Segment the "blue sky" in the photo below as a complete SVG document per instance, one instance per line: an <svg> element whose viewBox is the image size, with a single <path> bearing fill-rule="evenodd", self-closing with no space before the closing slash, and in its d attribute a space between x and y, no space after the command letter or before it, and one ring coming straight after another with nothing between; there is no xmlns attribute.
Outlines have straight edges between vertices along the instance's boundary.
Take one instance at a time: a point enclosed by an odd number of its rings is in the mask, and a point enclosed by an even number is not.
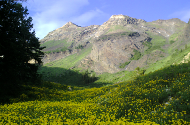
<svg viewBox="0 0 190 125"><path fill-rule="evenodd" d="M121 14L129 16L135 18L139 19L143 19L148 22L154 21L160 19L166 20L173 18L178 18L187 23L190 17L190 0L27 0L27 2L23 2L23 7L27 6L29 14L33 19L32 23L34 24L34 28L37 37L41 39L45 37L49 32L54 30L62 26L70 21L80 26L100 25L107 21L112 15L116 15Z"/></svg>

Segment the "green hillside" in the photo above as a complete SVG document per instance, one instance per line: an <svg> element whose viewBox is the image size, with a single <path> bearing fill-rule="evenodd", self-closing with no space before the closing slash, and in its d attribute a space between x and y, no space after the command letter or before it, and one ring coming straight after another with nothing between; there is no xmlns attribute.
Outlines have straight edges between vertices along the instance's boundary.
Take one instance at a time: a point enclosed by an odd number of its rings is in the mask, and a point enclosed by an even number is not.
<svg viewBox="0 0 190 125"><path fill-rule="evenodd" d="M43 84L37 85L24 85L25 89L18 98L12 98L10 104L0 105L0 124L50 124L108 124L146 124L159 124L163 125L168 124L190 124L190 74L190 62L182 64L170 66L145 75L142 74L140 70L132 71L137 76L132 80L124 81L117 84L109 85L108 86L86 87L71 86L47 81L43 81ZM114 76L119 77L119 73Z"/></svg>
<svg viewBox="0 0 190 125"><path fill-rule="evenodd" d="M95 28L86 27L78 29L67 30L58 36L63 37L51 36L46 36L41 45L46 47L43 51L45 54L44 65L39 66L38 72L41 79L35 83L25 83L19 86L21 91L17 93L13 93L14 97L10 96L6 96L0 97L0 125L12 124L35 125L69 125L74 124L81 125L131 125L135 124L140 125L164 125L169 124L190 125L190 72L190 45L188 39L184 38L184 28L186 24L180 23L180 25L169 31L170 26L157 24L156 21L148 23L136 24L130 24L125 27L111 20L106 27L99 31ZM9 95L2 87L0 93ZM106 67L101 70L95 70L99 67ZM103 71L116 72L114 73L103 72ZM115 55L112 51L118 52ZM58 34L58 30L53 31ZM164 30L168 33L164 35ZM78 49L76 54L74 49ZM121 58L115 58L116 55ZM123 44L129 42L129 44ZM117 42L120 44L115 44Z"/></svg>
<svg viewBox="0 0 190 125"><path fill-rule="evenodd" d="M62 83L72 85L81 85L85 84L84 80L82 80L83 75L82 77L79 73L79 71L80 69L71 70L67 70L71 67L73 67L75 66L85 57L90 54L92 47L92 45L90 44L85 48L83 49L77 54L78 53L70 55L62 59L55 61L46 64L40 68L39 73L43 75L43 79L46 80L48 80L54 82ZM75 77L75 79L72 78Z"/></svg>
<svg viewBox="0 0 190 125"><path fill-rule="evenodd" d="M60 51L65 52L66 50L70 50L67 48L74 42L67 42L67 39L63 39L65 40L54 40L48 41L40 45L43 47L45 46L46 47L43 51L47 54L55 52L62 52Z"/></svg>

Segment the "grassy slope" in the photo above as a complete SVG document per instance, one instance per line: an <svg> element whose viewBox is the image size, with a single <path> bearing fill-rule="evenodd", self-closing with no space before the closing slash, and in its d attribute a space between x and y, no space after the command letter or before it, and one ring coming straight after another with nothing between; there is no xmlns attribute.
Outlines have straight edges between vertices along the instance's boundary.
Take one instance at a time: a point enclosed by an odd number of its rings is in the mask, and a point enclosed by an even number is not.
<svg viewBox="0 0 190 125"><path fill-rule="evenodd" d="M39 73L45 74L43 75L43 79L49 80L50 81L57 82L65 84L78 85L84 84L82 79L82 74L78 72L80 69L71 70L67 70L71 67L74 67L76 65L84 58L89 54L90 54L92 47L91 43L87 48L82 49L78 55L76 54L70 55L66 57L66 58L51 62L52 63L45 64L44 67L43 65L39 71ZM77 79L73 79L74 76ZM77 81L78 80L80 81Z"/></svg>
<svg viewBox="0 0 190 125"><path fill-rule="evenodd" d="M190 71L189 67L190 63L172 66L169 66L174 63L179 63L190 50L190 47L180 52L175 52L171 46L168 50L168 54L173 54L151 65L146 71L144 76L135 77L139 74L137 70L132 72L123 71L112 74L106 73L99 75L96 81L87 86L83 86L82 74L77 71L68 70L68 68L75 66L78 62L90 53L91 49L89 46L89 48L82 50L79 55L74 54L60 60L45 65L40 71L41 73L45 72L44 79L46 80L55 81L53 82L43 82L43 84L39 86L25 86L25 90L20 97L11 99L12 102L17 102L10 105L1 105L0 109L2 112L0 115L0 123L6 123L11 118L10 122L14 121L19 124L20 122L24 124L27 123L33 123L38 124L50 122L51 123L56 123L60 122L60 124L77 123L81 124L86 123L90 124L91 123L95 124L100 123L110 124L113 123L117 124L126 122L126 124L140 122L143 124L167 124L175 123L182 124L190 124L190 109L189 102ZM157 49L164 51L160 46L164 45L166 40L161 37L150 34L153 39L152 42L152 48L145 53L148 54ZM169 39L173 40L176 38L175 34ZM69 84L73 91L68 91ZM169 103L168 99L169 96L173 97ZM121 27L114 27L113 31L118 29ZM161 68L168 66L170 67L159 70ZM112 33L112 30L108 31ZM187 120L189 123L185 123Z"/></svg>
<svg viewBox="0 0 190 125"><path fill-rule="evenodd" d="M124 71L113 74L105 73L99 76L98 80L88 86L79 87L78 85L69 83L79 82L81 76L80 72L68 70L68 68L73 66L90 52L90 47L87 49L82 51L78 56L72 55L61 61L56 61L51 64L47 64L48 67L43 67L41 72L46 72L48 71L55 75L57 73L63 73L64 70L66 75L61 78L67 78L67 85L50 82L43 82L43 84L39 86L25 86L25 90L20 97L11 99L12 102L17 102L19 103L14 103L9 106L5 105L0 106L2 111L1 116L0 123L8 122L7 118L18 123L34 123L38 124L50 122L51 123L61 123L59 124L77 123L81 124L86 123L90 124L91 123L96 124L100 123L112 124L110 123L118 124L120 123L133 124L137 122L141 122L141 124L167 124L177 123L180 124L187 124L188 119L190 119L189 92L190 71L189 67L190 63L169 67L155 72L155 70L173 63L174 62L180 62L184 56L190 51L190 48L185 49L180 53L173 53L173 56L170 56L150 66L147 70L145 76L140 76L133 79L139 73L136 71L130 72ZM73 90L68 92L68 84L76 86L69 86ZM59 78L54 76L53 77L49 76L51 80ZM173 97L169 103L168 99L169 96ZM113 85L111 84L121 81L120 83ZM147 74L152 71L154 73ZM47 75L46 80L49 80ZM166 92L166 89L170 91ZM5 115L6 113L10 115ZM13 115L18 114L20 115Z"/></svg>
<svg viewBox="0 0 190 125"><path fill-rule="evenodd" d="M148 31L146 33L152 38L151 43L152 43L151 48L145 51L144 54L149 54L155 50L158 50L156 49L163 51L164 53L164 50L160 47L166 44L166 39L165 38L161 36L155 35L152 33Z"/></svg>
<svg viewBox="0 0 190 125"><path fill-rule="evenodd" d="M183 57L182 54L188 54L183 52L179 55L181 56L171 56L174 52L173 48L171 47L167 48L169 49L164 50L161 46L165 45L167 40L161 36L154 35L153 33L149 32L146 33L152 38L151 44L152 42L151 47L142 53L143 55L148 54L150 54L156 50L160 50L166 53L168 53L171 55L167 57L166 57L161 60L160 60L153 64L150 64L149 68L147 69L145 73L153 72L154 71L166 66L173 64L173 62L178 62L176 61L182 60ZM60 76L61 74L65 74L66 70L71 67L75 66L79 61L80 60L86 56L85 52L82 57L82 54L76 55L77 54L71 55L61 60L56 61L49 63L45 65L44 69L42 69L42 72L51 72L51 73L53 76L54 74L53 78L49 78L47 79L55 82L59 82L64 83L63 81L70 79L72 79L73 75L73 74L69 74L71 75L67 76L67 79L61 80L61 78L55 77L54 78L55 74L56 76ZM104 82L106 84L110 84L115 83L119 81L123 81L132 78L129 76L133 76L133 73L127 72L117 72L119 73L111 74L105 74L97 76L99 77L95 84ZM109 28L111 29L107 32L110 32L115 31L119 29L126 30L126 31L128 30L119 25ZM74 71L74 75L74 76L79 78L81 74L76 71L78 70ZM174 34L168 39L172 40L175 40L177 36ZM89 53L85 50L82 51L82 52L86 51L86 53ZM59 67L59 69L55 68L52 67ZM56 78L57 79L56 81L51 79L55 79ZM74 81L68 80L71 82L76 82ZM48 76L49 77L49 75L47 75L46 80ZM127 79L126 78L125 76L128 76ZM174 42L171 46L174 44L175 44ZM71 84L74 85L74 83ZM50 69L51 66L51 71ZM116 75L119 74L121 75Z"/></svg>
<svg viewBox="0 0 190 125"><path fill-rule="evenodd" d="M41 45L41 46L45 46L47 48L44 49L45 53L58 52L60 52L62 48L63 51L63 49L66 50L67 50L67 48L73 43L71 42L67 42L67 39L63 39L65 40L59 40L53 41L55 40L51 41L48 41L42 44Z"/></svg>
<svg viewBox="0 0 190 125"><path fill-rule="evenodd" d="M75 66L77 63L78 62L89 54L90 54L92 48L92 44L89 45L89 46L81 51L80 52L77 56L77 54L70 55L63 59L62 59L55 61L52 62L44 65L45 66L52 65L49 67L54 67L69 68Z"/></svg>
<svg viewBox="0 0 190 125"><path fill-rule="evenodd" d="M49 123L54 124L86 124L84 123L91 124L133 124L138 122L140 124L177 124L190 124L190 86L190 71L189 67L190 63L184 64L167 67L149 74L139 76L130 81L126 81L113 85L106 86L98 88L90 88L71 86L44 81L40 86L25 86L25 90L20 97L12 99L13 104L7 105L0 105L0 124L8 123L27 124L25 123L45 124ZM73 91L68 91L70 87ZM139 74L135 70L134 73ZM173 98L169 101L169 97Z"/></svg>
<svg viewBox="0 0 190 125"><path fill-rule="evenodd" d="M190 47L188 46L187 48L182 50L182 52L180 51L174 51L169 48L168 47L168 52L170 55L166 57L161 60L157 61L156 63L150 64L148 68L145 73L153 72L154 71L164 67L172 65L174 62L174 64L178 64L183 60L184 56L186 56L190 51Z"/></svg>
<svg viewBox="0 0 190 125"><path fill-rule="evenodd" d="M132 32L128 30L129 29L120 25L114 25L116 26L111 26L109 30L104 34L106 34L117 31L118 30L119 30L122 31L120 30L127 32Z"/></svg>
<svg viewBox="0 0 190 125"><path fill-rule="evenodd" d="M40 45L42 46L46 46L46 49L51 48L51 47L59 45L63 43L66 43L66 40L61 40L57 41L48 41Z"/></svg>

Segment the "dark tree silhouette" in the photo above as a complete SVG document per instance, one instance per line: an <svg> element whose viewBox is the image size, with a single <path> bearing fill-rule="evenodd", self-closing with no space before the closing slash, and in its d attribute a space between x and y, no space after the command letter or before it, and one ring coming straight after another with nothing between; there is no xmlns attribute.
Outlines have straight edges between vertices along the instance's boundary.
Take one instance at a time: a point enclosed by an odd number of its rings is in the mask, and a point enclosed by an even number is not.
<svg viewBox="0 0 190 125"><path fill-rule="evenodd" d="M24 83L34 82L38 79L39 81L39 75L37 72L39 65L43 63L42 62L41 59L44 53L41 50L45 48L44 47L40 47L39 39L35 37L35 31L31 32L32 27L33 29L32 19L31 17L27 17L28 13L27 12L27 8L22 7L22 5L13 1L0 1L0 81L0 94L2 94L2 89L5 93L5 90L11 92ZM32 59L36 60L37 64L31 64L27 62Z"/></svg>

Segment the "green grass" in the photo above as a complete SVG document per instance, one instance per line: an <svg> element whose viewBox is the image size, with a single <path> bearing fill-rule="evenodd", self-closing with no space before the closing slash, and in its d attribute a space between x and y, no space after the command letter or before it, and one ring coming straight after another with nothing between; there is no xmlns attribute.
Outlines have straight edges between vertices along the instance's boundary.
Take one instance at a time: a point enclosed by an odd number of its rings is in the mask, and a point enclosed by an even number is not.
<svg viewBox="0 0 190 125"><path fill-rule="evenodd" d="M47 49L51 47L56 46L62 44L66 44L67 42L67 40L58 40L54 41L56 40L50 40L52 41L48 41L40 45L42 46L46 46L46 50Z"/></svg>
<svg viewBox="0 0 190 125"><path fill-rule="evenodd" d="M151 40L152 46L161 46L165 45L166 41L167 40L163 37L158 35L155 35L149 31L145 32L153 39Z"/></svg>
<svg viewBox="0 0 190 125"><path fill-rule="evenodd" d="M73 85L76 85L77 79L70 78L73 77L78 77L80 80L79 85L84 84L83 80L81 79L83 75L79 74L79 72L80 69L75 69L75 71L67 70L70 68L75 66L84 58L89 54L90 54L92 47L91 43L87 48L85 48L78 53L80 54L73 54L66 57L62 59L48 63L41 67L39 71L39 73L43 73L43 79L46 79L50 81L62 83L68 84L69 83ZM65 77L69 77L69 79L65 79ZM49 72L49 74L46 73Z"/></svg>
<svg viewBox="0 0 190 125"><path fill-rule="evenodd" d="M61 52L62 51L64 52L69 49L67 48L74 42L67 42L67 39L63 39L65 40L58 40L54 41L56 40L50 41L48 41L40 45L40 46L44 47L45 45L46 48L44 50L45 53L49 54L50 53L57 52Z"/></svg>
<svg viewBox="0 0 190 125"><path fill-rule="evenodd" d="M134 49L134 51L133 49L134 54L132 58L129 60L137 60L141 58L141 53L138 51ZM132 61L127 61L129 62L121 63L120 64L119 68L123 68L131 62Z"/></svg>
<svg viewBox="0 0 190 125"><path fill-rule="evenodd" d="M119 67L119 68L123 68L131 62L132 61L127 61L129 62L121 63Z"/></svg>
<svg viewBox="0 0 190 125"><path fill-rule="evenodd" d="M137 32L127 31L125 31L121 33L115 33L107 35L102 35L99 40L101 39L102 40L107 40L108 38L112 38L116 37L120 36L118 37L123 36L131 36L131 37L135 35ZM106 32L106 34L107 34L107 33Z"/></svg>
<svg viewBox="0 0 190 125"><path fill-rule="evenodd" d="M152 51L157 49L163 51L164 52L166 51L161 48L161 47L166 44L166 39L164 37L152 34L151 32L147 31L146 33L152 38L151 43L147 42L146 42L143 44L149 48L146 50L145 50L144 54L150 54Z"/></svg>
<svg viewBox="0 0 190 125"><path fill-rule="evenodd" d="M14 124L65 124L110 124L150 124L154 125L158 124L162 125L169 124L190 124L190 81L190 74L189 63L166 67L151 73L143 75L137 75L132 79L128 79L117 84L91 88L66 85L57 83L44 81L39 85L23 85L24 88L19 97L10 98L11 103L9 104L0 105L1 114L0 119L0 124L7 124L5 123ZM119 72L112 75L104 73L100 77L106 78L103 80L115 80L111 77L118 77L117 81L121 80L121 74L126 73L126 77L130 77L129 73L138 74L139 71L128 72L122 71L124 72Z"/></svg>
<svg viewBox="0 0 190 125"><path fill-rule="evenodd" d="M134 49L133 51L134 53L133 58L132 56L131 60L136 60L140 59L141 55L142 54L138 51Z"/></svg>
<svg viewBox="0 0 190 125"><path fill-rule="evenodd" d="M111 74L109 73L104 73L100 75L97 75L98 79L99 80L97 80L93 83L108 83L103 85L105 85L105 86L115 83L123 81L127 81L128 80L133 79L134 75L135 76L137 75L133 72L125 71L121 71L119 72Z"/></svg>
<svg viewBox="0 0 190 125"><path fill-rule="evenodd" d="M113 32L117 30L122 30L128 32L130 32L127 28L120 25L114 25L116 26L112 26L105 34L107 34L111 32Z"/></svg>
<svg viewBox="0 0 190 125"><path fill-rule="evenodd" d="M170 44L173 44L175 41L174 40L170 40Z"/></svg>
<svg viewBox="0 0 190 125"><path fill-rule="evenodd" d="M160 60L155 63L149 64L149 66L146 71L146 73L153 72L156 70L158 70L158 69L172 65L174 62L174 64L178 64L183 60L184 56L186 56L190 51L190 47L186 47L188 48L181 51L183 52L179 51L176 51L172 53L168 56L163 58L163 59Z"/></svg>
<svg viewBox="0 0 190 125"><path fill-rule="evenodd" d="M81 51L80 52L77 56L77 54L73 54L68 56L63 59L62 59L55 61L54 61L50 63L45 64L44 66L47 66L52 65L49 67L56 67L65 68L69 68L74 66L81 60L89 54L90 54L92 48L92 44L87 48L86 48Z"/></svg>
<svg viewBox="0 0 190 125"><path fill-rule="evenodd" d="M43 52L47 54L52 53L57 53L63 51L61 52L66 52L66 50L70 50L66 47L60 47L56 49L55 50Z"/></svg>
<svg viewBox="0 0 190 125"><path fill-rule="evenodd" d="M69 68L78 65L83 58L90 54L93 45L88 46L90 47L85 48L77 54L70 55L63 59L49 63L41 67L38 72L42 74L43 79L41 84L26 84L21 87L23 87L18 97L4 96L0 97L0 103L7 101L7 104L0 104L0 124L56 124L60 125L67 124L140 124L150 124L154 125L158 124L162 125L169 124L190 124L190 63L179 64L186 55L190 52L190 48L188 46L181 51L175 51L170 47L168 50L169 56L165 57L153 64L150 64L146 70L136 68L134 71L121 71L113 74L105 73L97 75L93 72L88 71L78 72L83 68L70 70ZM148 32L153 41L143 43L147 48L145 54L150 54L157 50L165 51L160 47L166 43L164 38L160 36L156 36ZM67 47L70 43L67 44L66 41L53 41L42 44L49 48L58 46L63 44ZM132 59L138 60L141 56L141 53L134 50L134 55ZM114 26L108 31L110 32L123 28L119 26ZM126 62L120 65L124 68L129 62ZM175 35L172 35L171 40L175 39ZM119 35L129 35L128 32ZM175 42L170 46L174 47ZM171 101L168 97L172 97ZM0 88L2 93L3 88Z"/></svg>
<svg viewBox="0 0 190 125"><path fill-rule="evenodd" d="M179 33L175 33L173 34L169 37L169 41L177 41L178 39Z"/></svg>

